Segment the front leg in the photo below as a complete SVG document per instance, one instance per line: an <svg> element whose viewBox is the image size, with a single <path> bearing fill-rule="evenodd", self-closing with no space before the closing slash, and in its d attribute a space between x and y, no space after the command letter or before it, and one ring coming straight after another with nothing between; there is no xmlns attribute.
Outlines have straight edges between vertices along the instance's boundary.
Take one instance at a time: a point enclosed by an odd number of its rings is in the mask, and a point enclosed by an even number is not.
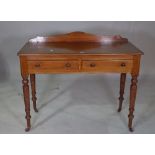
<svg viewBox="0 0 155 155"><path fill-rule="evenodd" d="M31 85L32 97L33 107L35 112L38 112L38 110L36 106L36 99L37 101L36 94L36 85L35 74L30 74L30 81Z"/></svg>
<svg viewBox="0 0 155 155"><path fill-rule="evenodd" d="M128 126L130 131L132 132L133 130L132 126L132 122L134 117L133 113L134 111L135 104L137 89L137 81L138 83L137 77L139 76L135 75L132 75L131 83L130 90L130 98L129 113L128 117L129 119Z"/></svg>
<svg viewBox="0 0 155 155"><path fill-rule="evenodd" d="M124 99L123 95L124 95L125 84L126 78L126 73L121 73L120 80L120 92L119 101L119 105L118 112L120 112L122 108L122 103Z"/></svg>
<svg viewBox="0 0 155 155"><path fill-rule="evenodd" d="M29 88L29 84L28 75L22 75L23 90L24 100L25 107L26 117L25 117L27 121L27 129L26 127L25 131L29 131L31 127L31 122L30 121L31 117L30 112L30 101Z"/></svg>

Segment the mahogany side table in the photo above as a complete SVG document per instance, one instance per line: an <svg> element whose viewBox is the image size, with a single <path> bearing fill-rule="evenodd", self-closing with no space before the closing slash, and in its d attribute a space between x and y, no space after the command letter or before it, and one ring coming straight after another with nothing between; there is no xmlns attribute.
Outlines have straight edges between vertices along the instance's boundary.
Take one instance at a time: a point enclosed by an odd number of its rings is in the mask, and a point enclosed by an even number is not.
<svg viewBox="0 0 155 155"><path fill-rule="evenodd" d="M112 36L100 36L86 33L82 32L72 32L72 33L56 35L45 37L37 37L29 40L24 46L18 53L20 60L21 73L22 79L24 99L26 116L27 126L25 131L29 131L31 127L30 118L31 120L30 109L30 103L29 80L30 75L30 82L32 90L32 98L34 110L36 112L38 112L36 105L36 93L35 74L41 74L74 73L108 73L106 72L115 73L120 73L120 91L118 112L121 111L126 78L126 74L129 73L131 74L130 99L129 107L128 124L129 131L133 131L132 122L134 117L133 113L134 111L135 103L137 88L137 78L139 74L141 56L143 53L126 39L118 35Z"/></svg>

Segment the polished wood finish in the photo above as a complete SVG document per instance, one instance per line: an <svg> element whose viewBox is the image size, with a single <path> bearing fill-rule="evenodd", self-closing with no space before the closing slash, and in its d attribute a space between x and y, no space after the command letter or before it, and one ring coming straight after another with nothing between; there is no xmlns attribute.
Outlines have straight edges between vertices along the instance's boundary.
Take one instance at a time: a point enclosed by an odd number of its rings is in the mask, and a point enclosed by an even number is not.
<svg viewBox="0 0 155 155"><path fill-rule="evenodd" d="M75 61L73 60L60 60L62 61L56 60L57 61L52 60L54 61L28 61L28 72L31 73L55 73L60 72L58 73L73 72L78 72L79 70L79 63L76 59Z"/></svg>
<svg viewBox="0 0 155 155"><path fill-rule="evenodd" d="M46 54L50 55L61 54L66 54L64 55L71 54L99 54L110 54L115 55L113 54L133 55L142 54L142 52L132 44L125 38L122 37L118 35L112 36L99 36L82 32L73 32L66 34L62 35L58 35L46 37L37 37L29 40L19 52L18 55L25 55L29 54L33 55Z"/></svg>
<svg viewBox="0 0 155 155"><path fill-rule="evenodd" d="M99 61L93 60L86 60L82 62L82 71L88 72L87 71L89 70L91 72L117 72L115 73L125 72L127 73L131 71L132 69L132 60L104 60L100 61L99 59Z"/></svg>
<svg viewBox="0 0 155 155"><path fill-rule="evenodd" d="M124 99L123 95L124 95L125 84L126 78L126 73L121 73L120 80L120 91L119 104L118 112L120 112L122 108L122 103Z"/></svg>
<svg viewBox="0 0 155 155"><path fill-rule="evenodd" d="M107 44L107 42L110 43L108 42L112 43L115 42L124 43L129 41L125 38L123 38L119 35L117 35L110 37L112 36L99 36L83 32L76 31L78 32L73 32L65 34L55 35L47 37L37 37L33 39L32 39L29 41L36 42L34 41L49 42L94 42L92 43L97 42L103 42Z"/></svg>
<svg viewBox="0 0 155 155"><path fill-rule="evenodd" d="M125 83L126 72L132 74L132 80L130 97L129 120L129 129L132 130L133 109L134 109L136 89L135 88L135 75L138 76L139 75L140 61L141 56L143 53L126 39L118 35L112 36L100 36L86 33L82 32L72 32L72 33L57 35L46 37L37 37L29 40L24 46L18 53L20 60L21 72L23 79L24 100L25 104L27 123L27 129L30 129L30 115L28 81L28 77L30 74L30 78L32 90L32 98L35 111L37 111L36 106L36 101L35 78L35 74L39 74L72 73L105 73L109 72L116 73L121 73L120 89L119 106L119 112L122 106Z"/></svg>
<svg viewBox="0 0 155 155"><path fill-rule="evenodd" d="M36 105L36 99L37 101L36 92L36 85L35 78L35 74L30 74L30 79L31 87L32 95L33 107L35 112L38 112Z"/></svg>

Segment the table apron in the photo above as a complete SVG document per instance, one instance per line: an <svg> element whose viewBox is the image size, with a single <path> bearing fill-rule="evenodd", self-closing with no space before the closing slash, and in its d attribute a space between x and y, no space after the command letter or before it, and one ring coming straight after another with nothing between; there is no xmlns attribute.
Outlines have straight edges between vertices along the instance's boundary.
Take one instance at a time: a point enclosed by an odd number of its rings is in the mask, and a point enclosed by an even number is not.
<svg viewBox="0 0 155 155"><path fill-rule="evenodd" d="M36 74L34 73L40 74L59 73L75 73L86 72L90 73L105 72L123 73L127 73L131 72L133 64L133 62L132 60L120 59L122 60L117 59L113 60L108 59L102 60L72 60L67 59L69 60L55 60L49 61L41 60L31 61L27 61L27 70L29 74Z"/></svg>

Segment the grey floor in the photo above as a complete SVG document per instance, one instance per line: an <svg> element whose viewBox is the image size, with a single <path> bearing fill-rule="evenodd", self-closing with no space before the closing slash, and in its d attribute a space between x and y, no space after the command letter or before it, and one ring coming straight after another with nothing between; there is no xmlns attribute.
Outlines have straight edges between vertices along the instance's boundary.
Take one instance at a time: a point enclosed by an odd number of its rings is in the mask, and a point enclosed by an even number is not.
<svg viewBox="0 0 155 155"><path fill-rule="evenodd" d="M127 117L128 113L129 98L130 76L127 77L125 94L125 98L121 114L117 112L119 91L119 75L103 74L93 75L95 74L82 74L78 75L37 75L37 105L40 113L35 113L31 107L32 125L32 130L28 133L41 133L84 134L106 134L123 133L121 134L129 133L127 126L128 121ZM24 133L25 123L26 125L23 99L21 85L21 81L17 80L0 83L0 133ZM144 75L139 78L138 91L136 102L134 124L135 134L140 133L146 134L149 133L155 133L155 82L154 77L150 78Z"/></svg>

